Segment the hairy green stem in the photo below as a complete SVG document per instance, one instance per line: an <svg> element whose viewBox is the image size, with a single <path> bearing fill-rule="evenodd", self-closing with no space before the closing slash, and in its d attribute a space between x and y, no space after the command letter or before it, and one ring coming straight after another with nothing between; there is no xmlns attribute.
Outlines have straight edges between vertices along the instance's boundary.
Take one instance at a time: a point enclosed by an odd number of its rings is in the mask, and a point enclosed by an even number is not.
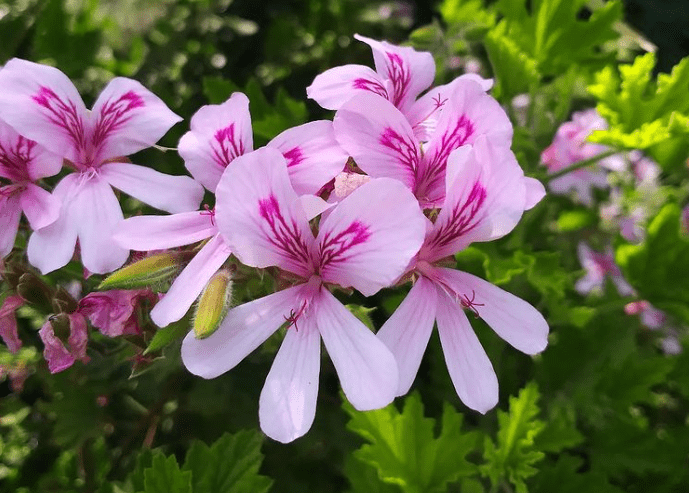
<svg viewBox="0 0 689 493"><path fill-rule="evenodd" d="M557 178L579 169L584 168L614 154L619 152L615 150L609 150L596 155L590 158L584 160L578 161L558 171L547 176L546 181L549 182Z"/></svg>

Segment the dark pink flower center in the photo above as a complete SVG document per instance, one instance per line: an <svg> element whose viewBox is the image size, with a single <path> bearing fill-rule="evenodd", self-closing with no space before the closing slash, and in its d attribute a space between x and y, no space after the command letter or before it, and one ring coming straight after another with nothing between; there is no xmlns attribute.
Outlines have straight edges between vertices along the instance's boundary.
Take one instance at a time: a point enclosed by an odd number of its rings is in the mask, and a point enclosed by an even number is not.
<svg viewBox="0 0 689 493"><path fill-rule="evenodd" d="M287 166L290 167L298 165L304 161L305 157L301 149L297 146L282 154L287 162Z"/></svg>
<svg viewBox="0 0 689 493"><path fill-rule="evenodd" d="M91 141L92 148L97 151L108 137L112 133L120 129L125 124L131 120L133 110L145 106L143 99L133 91L129 91L115 100L109 100L104 103L101 109L98 120L96 121Z"/></svg>
<svg viewBox="0 0 689 493"><path fill-rule="evenodd" d="M212 146L214 160L224 169L232 161L237 157L244 154L246 150L243 143L235 131L235 123L231 123L230 125L215 132L214 137L215 142Z"/></svg>
<svg viewBox="0 0 689 493"><path fill-rule="evenodd" d="M31 181L28 171L28 164L34 159L33 151L37 143L19 136L14 146L4 146L0 141L0 177L8 179L13 182L22 182Z"/></svg>
<svg viewBox="0 0 689 493"><path fill-rule="evenodd" d="M385 99L389 99L388 93L385 87L379 82L374 80L370 80L362 78L358 78L353 81L353 87L356 89L360 89L368 91L379 95L385 98Z"/></svg>
<svg viewBox="0 0 689 493"><path fill-rule="evenodd" d="M338 262L346 261L349 257L347 253L351 248L368 240L371 235L369 228L359 221L354 221L345 229L336 234L325 233L320 244L320 265L321 267Z"/></svg>
<svg viewBox="0 0 689 493"><path fill-rule="evenodd" d="M275 196L271 194L268 198L259 200L259 215L265 219L270 229L270 233L267 237L271 244L275 246L282 254L301 266L311 266L311 260L308 245L302 236L301 231L295 220L289 222L285 219L281 211L280 206Z"/></svg>
<svg viewBox="0 0 689 493"><path fill-rule="evenodd" d="M487 194L486 190L480 182L476 180L467 198L464 202L456 204L452 209L450 215L444 223L434 231L424 246L424 250L430 250L439 249L444 247L455 241L463 235L474 229L479 223L481 219L480 211L485 201Z"/></svg>

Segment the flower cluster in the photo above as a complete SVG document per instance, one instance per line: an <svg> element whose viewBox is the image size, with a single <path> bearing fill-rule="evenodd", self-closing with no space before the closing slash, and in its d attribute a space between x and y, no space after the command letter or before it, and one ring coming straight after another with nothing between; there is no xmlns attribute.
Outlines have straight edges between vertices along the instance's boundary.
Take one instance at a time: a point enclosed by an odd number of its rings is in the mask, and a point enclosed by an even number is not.
<svg viewBox="0 0 689 493"><path fill-rule="evenodd" d="M155 253L141 261L177 276L163 296L138 291L91 293L50 318L40 331L53 372L87 359L87 320L108 337L139 333L134 307L154 305L149 317L161 328L182 318L198 298L194 328L182 342L182 360L191 373L210 379L230 370L280 328L286 333L260 395L259 418L265 434L286 443L308 432L315 415L322 339L348 400L360 411L381 408L410 389L436 322L448 369L459 397L469 407L483 413L497 405L498 387L495 373L464 312L481 318L504 340L527 355L541 352L547 344L548 326L541 314L526 302L477 277L449 267L454 255L473 243L493 240L508 234L546 192L540 182L525 176L511 150L512 126L501 106L487 93L492 83L469 73L444 86L432 87L435 69L432 54L356 36L372 48L376 70L354 64L331 69L318 76L307 90L308 96L335 113L333 121L315 121L285 131L254 151L248 97L236 92L224 104L203 106L191 119L191 128L181 139L177 149L192 177L166 175L131 163L125 157L154 144L179 118L138 82L118 77L109 83L89 112L71 82L57 69L15 59L0 70L0 177L11 182L2 188L0 245L3 256L11 252L22 210L29 221L28 261L44 274L68 264L78 243L81 261L87 272L106 274L124 265L131 250ZM412 282L408 296L375 335L332 292L355 289L365 296ZM279 290L231 308L234 271L239 267L272 275ZM171 215L123 217L113 187ZM39 179L57 174L63 167L66 172L50 194L39 186ZM2 307L5 319L23 299L10 296ZM2 336L15 347L20 344L14 324ZM214 204L200 205L205 189L216 197Z"/></svg>

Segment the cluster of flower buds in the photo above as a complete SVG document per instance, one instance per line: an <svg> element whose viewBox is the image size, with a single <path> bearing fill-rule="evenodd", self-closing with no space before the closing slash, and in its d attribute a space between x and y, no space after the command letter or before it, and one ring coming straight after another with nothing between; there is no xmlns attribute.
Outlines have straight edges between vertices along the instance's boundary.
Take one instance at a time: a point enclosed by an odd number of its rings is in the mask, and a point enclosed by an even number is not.
<svg viewBox="0 0 689 493"><path fill-rule="evenodd" d="M541 352L547 344L548 326L541 314L526 302L477 277L451 268L453 255L474 242L488 241L505 236L546 193L541 183L525 175L511 151L512 125L500 105L487 93L492 82L469 73L447 85L430 88L436 73L432 54L356 36L371 47L376 69L352 64L331 69L318 76L307 90L308 96L335 113L333 121L314 121L282 132L265 146L254 150L248 98L236 92L224 104L203 106L191 119L191 129L181 139L177 149L192 177L170 176L128 162L124 157L154 144L179 118L137 82L117 77L106 88L88 112L71 82L57 69L13 59L0 72L0 117L9 127L4 131L0 176L12 182L4 188L0 208L4 228L0 233L3 256L11 250L22 209L33 231L28 242L28 261L44 273L60 268L72 258L78 241L82 265L91 273L108 273L124 265L131 250L151 253L107 278L101 287L137 287L173 281L149 314L160 328L181 319L198 299L193 327L182 343L182 361L192 373L210 379L230 370L280 328L287 329L260 396L259 417L265 434L286 443L308 432L315 416L322 340L338 374L344 394L357 410L381 408L410 389L436 322L454 389L467 406L483 413L497 405L498 385L494 370L464 312L481 318L504 340L527 355ZM63 316L73 326L70 335L51 320L52 336L72 348L82 348L71 333L85 334L85 318L109 336L135 331L130 309L142 295L90 294ZM332 294L333 289L357 290L365 296L411 282L412 287L404 301L375 335ZM232 308L232 291L239 281L236 270L257 268L273 276L278 291ZM112 187L170 214L124 218ZM63 164L69 171L50 194L36 185L38 179L58 173ZM205 189L215 196L215 204L199 206ZM80 349L71 355L84 359Z"/></svg>

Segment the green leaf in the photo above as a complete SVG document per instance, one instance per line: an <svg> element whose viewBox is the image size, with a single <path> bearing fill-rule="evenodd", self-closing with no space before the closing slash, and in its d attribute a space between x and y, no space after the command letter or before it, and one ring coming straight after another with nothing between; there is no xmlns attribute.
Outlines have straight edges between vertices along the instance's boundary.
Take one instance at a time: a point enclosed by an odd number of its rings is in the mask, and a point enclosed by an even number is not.
<svg viewBox="0 0 689 493"><path fill-rule="evenodd" d="M371 313L375 311L377 307L370 308L366 307L356 304L347 304L346 307L353 315L367 327L373 331L375 327L371 318Z"/></svg>
<svg viewBox="0 0 689 493"><path fill-rule="evenodd" d="M580 493L584 492L607 493L623 493L623 490L611 485L605 474L598 472L580 472L583 464L582 459L565 454L561 454L554 465L548 465L543 468L530 484L530 492L535 493Z"/></svg>
<svg viewBox="0 0 689 493"><path fill-rule="evenodd" d="M187 452L182 470L193 473L193 492L230 493L259 493L266 492L271 488L272 482L270 478L257 474L263 459L260 449L263 441L262 437L257 431L246 430L233 434L226 433L209 447L201 441L194 441Z"/></svg>
<svg viewBox="0 0 689 493"><path fill-rule="evenodd" d="M623 244L616 249L616 260L626 278L638 292L640 298L645 299L658 308L672 313L689 323L689 285L686 281L689 270L689 239L681 231L681 210L676 204L666 204L648 226L646 238L643 243L636 245Z"/></svg>
<svg viewBox="0 0 689 493"><path fill-rule="evenodd" d="M444 407L441 432L438 437L434 437L435 420L424 417L422 403L418 394L413 394L406 398L403 413L398 412L393 404L379 410L364 412L355 411L348 403L343 407L351 417L347 427L370 442L353 453L355 458L374 467L383 482L398 485L406 492L426 493L446 491L447 483L472 474L476 471L476 466L465 459L466 455L475 449L478 436L475 432L467 433L461 432L463 417L448 404Z"/></svg>
<svg viewBox="0 0 689 493"><path fill-rule="evenodd" d="M402 491L399 486L383 482L379 477L376 468L349 455L346 460L344 468L345 475L349 481L351 486L349 493L399 493Z"/></svg>
<svg viewBox="0 0 689 493"><path fill-rule="evenodd" d="M489 59L495 75L496 82L493 93L496 98L507 100L518 94L532 91L541 78L536 61L526 52L521 49L513 40L507 31L507 24L503 21L490 31L484 40Z"/></svg>
<svg viewBox="0 0 689 493"><path fill-rule="evenodd" d="M179 466L175 457L171 456L166 458L163 453L158 451L153 454L151 466L144 471L144 493L192 493L192 473L180 470Z"/></svg>
<svg viewBox="0 0 689 493"><path fill-rule="evenodd" d="M231 81L218 76L209 76L203 78L202 82L203 88L203 92L205 96L211 104L220 104L226 101L230 97L233 92L239 91L239 87Z"/></svg>
<svg viewBox="0 0 689 493"><path fill-rule="evenodd" d="M653 52L637 57L632 64L621 65L618 72L611 67L606 67L595 75L594 83L588 87L589 92L598 100L597 110L609 123L609 129L594 132L590 137L591 141L629 149L644 149L666 169L681 165L689 154L689 146L687 136L689 132L689 98L685 98L689 85L689 57L682 59L672 70L671 74L659 74L655 82L652 75L656 60Z"/></svg>
<svg viewBox="0 0 689 493"><path fill-rule="evenodd" d="M483 4L483 0L446 0L440 5L439 10L444 20L448 24L471 24L489 27L493 26L495 23L496 14L492 11L485 8Z"/></svg>
<svg viewBox="0 0 689 493"><path fill-rule="evenodd" d="M145 350L143 354L146 355L159 351L173 342L185 336L189 331L189 319L185 316L179 321L173 323L163 328L158 329Z"/></svg>
<svg viewBox="0 0 689 493"><path fill-rule="evenodd" d="M484 459L487 463L480 467L481 473L489 478L494 486L500 484L503 480L508 480L515 485L518 491L527 491L524 480L539 472L533 466L544 458L544 453L536 448L535 440L545 427L545 423L535 418L539 412L537 404L539 394L536 384L532 382L521 390L518 397L510 397L509 413L502 411L498 411L498 418L499 430L497 434L497 445L490 438L486 437L484 449Z"/></svg>

